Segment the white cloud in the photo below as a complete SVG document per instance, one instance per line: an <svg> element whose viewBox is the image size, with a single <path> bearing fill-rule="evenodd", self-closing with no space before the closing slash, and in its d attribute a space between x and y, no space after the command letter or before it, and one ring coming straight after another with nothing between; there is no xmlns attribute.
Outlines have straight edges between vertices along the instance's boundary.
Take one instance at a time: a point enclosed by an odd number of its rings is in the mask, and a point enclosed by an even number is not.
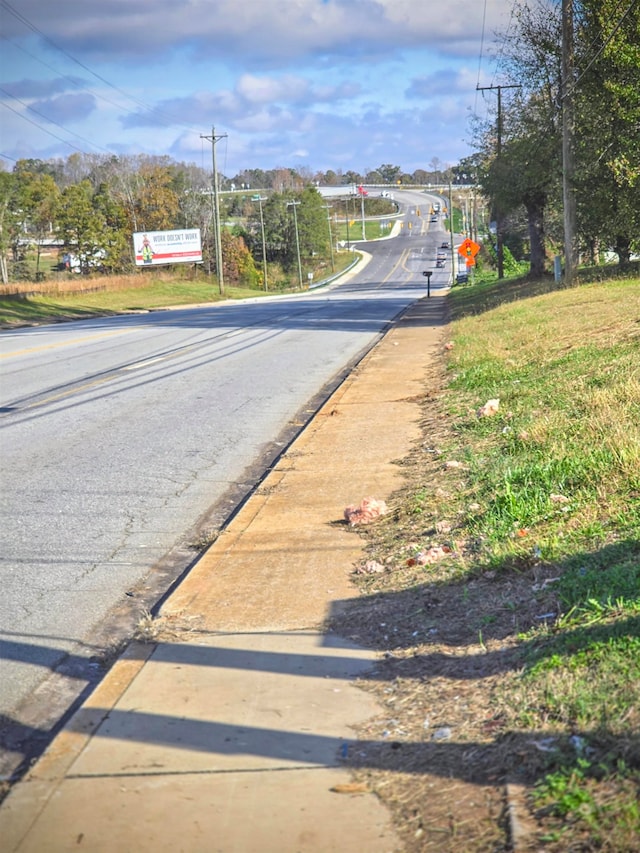
<svg viewBox="0 0 640 853"><path fill-rule="evenodd" d="M14 95L3 98L3 151L11 157L34 156L34 149L66 157L70 148L47 137L44 118L29 127L18 116L26 110L15 97L35 106L37 98L67 129L69 141L87 150L87 139L100 151L194 154L203 146L199 136L213 126L228 133L228 169L271 168L303 157L312 168L362 169L392 161L411 171L435 155L448 162L468 153L464 140L468 111L485 70L477 71L485 6L475 0L137 0L58 0L54 5L40 0L21 0L18 18L4 7L3 32L8 38L3 87ZM510 6L502 0L486 0L485 49L499 25L506 27Z"/></svg>
<svg viewBox="0 0 640 853"><path fill-rule="evenodd" d="M503 0L487 0L486 8L475 0L431 0L427 3L414 0L229 0L99 0L59 0L54 5L38 0L21 0L20 13L56 43L73 54L95 59L117 57L132 64L144 62L170 48L188 50L201 61L216 58L248 67L282 66L295 59L330 56L348 58L388 54L409 47L435 48L444 52L460 53L464 46L476 46L484 23L487 34L505 21L508 10ZM15 17L5 13L5 33L10 39L25 33L25 28Z"/></svg>

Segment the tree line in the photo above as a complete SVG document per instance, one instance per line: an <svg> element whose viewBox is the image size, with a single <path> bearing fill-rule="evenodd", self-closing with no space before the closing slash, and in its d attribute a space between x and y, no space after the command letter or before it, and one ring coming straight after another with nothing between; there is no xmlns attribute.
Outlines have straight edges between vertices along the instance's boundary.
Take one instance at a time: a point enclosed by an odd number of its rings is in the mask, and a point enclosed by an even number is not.
<svg viewBox="0 0 640 853"><path fill-rule="evenodd" d="M260 287L263 257L286 277L295 270L296 257L328 257L334 235L317 186L473 184L486 196L506 245L516 259L528 258L532 276L544 275L563 244L563 106L569 91L573 103L571 139L575 169L570 188L576 209L576 232L582 263L596 264L613 254L624 268L640 249L640 3L634 0L573 0L572 77L564 81L561 3L548 0L516 0L509 30L503 35L502 64L506 95L500 113L473 127L475 153L451 168L434 158L427 168L407 174L397 165L385 164L364 173L331 171L313 173L309 168L249 169L219 179L223 270L225 280ZM2 282L41 274L40 254L51 237L76 256L86 272L98 255L104 272L126 272L135 268L130 237L133 232L200 228L205 269L215 273L214 226L211 173L193 164L176 163L168 157L73 154L63 160L20 160L11 171L0 171L0 270ZM334 214L345 215L344 202L335 202ZM296 201L297 230L289 202ZM252 197L265 195L264 205ZM492 230L483 235L490 245Z"/></svg>
<svg viewBox="0 0 640 853"><path fill-rule="evenodd" d="M510 30L503 35L504 96L502 114L475 128L476 153L465 164L492 203L495 218L502 217L505 239L515 249L526 240L532 276L540 276L548 266L550 251L563 244L563 112L568 95L573 101L571 138L574 172L570 187L576 210L576 234L581 263L596 264L613 252L622 268L629 265L632 254L640 252L640 3L615 0L573 0L573 35L570 44L562 38L562 4L539 0L516 3ZM571 51L572 77L563 80L563 58L567 60L566 51Z"/></svg>
<svg viewBox="0 0 640 853"><path fill-rule="evenodd" d="M72 253L78 270L89 273L97 268L106 273L126 273L135 269L131 238L134 232L200 228L205 269L216 274L215 223L211 173L192 164L176 163L170 157L75 154L63 160L19 160L11 172L0 171L0 265L2 282L43 277L41 256L54 240L63 252ZM311 173L305 169L245 170L233 177L219 176L223 279L247 286L260 287L263 281L263 258L286 278L295 267L297 256L329 258L334 237L318 185L353 187L364 182L393 185L467 178L434 159L431 170L407 175L397 166L385 164L362 175L352 172ZM346 215L345 201L335 201L333 216ZM291 200L299 203L292 217ZM375 199L366 199L369 208L375 205Z"/></svg>

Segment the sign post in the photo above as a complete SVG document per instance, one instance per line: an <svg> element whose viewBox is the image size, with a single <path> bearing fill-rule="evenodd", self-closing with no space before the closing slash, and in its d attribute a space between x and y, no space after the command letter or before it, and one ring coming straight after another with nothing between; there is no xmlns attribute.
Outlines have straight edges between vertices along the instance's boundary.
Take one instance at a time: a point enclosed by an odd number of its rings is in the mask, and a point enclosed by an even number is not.
<svg viewBox="0 0 640 853"><path fill-rule="evenodd" d="M423 276L427 277L427 297L430 298L430 284L432 272L431 270L427 270L429 271L424 271L422 272Z"/></svg>
<svg viewBox="0 0 640 853"><path fill-rule="evenodd" d="M475 259L481 247L474 241L467 237L460 245L458 248L458 254L465 260L467 271L472 267L474 267L476 263Z"/></svg>
<svg viewBox="0 0 640 853"><path fill-rule="evenodd" d="M460 245L458 248L458 253L468 261L470 259L474 259L480 250L480 246L468 237Z"/></svg>

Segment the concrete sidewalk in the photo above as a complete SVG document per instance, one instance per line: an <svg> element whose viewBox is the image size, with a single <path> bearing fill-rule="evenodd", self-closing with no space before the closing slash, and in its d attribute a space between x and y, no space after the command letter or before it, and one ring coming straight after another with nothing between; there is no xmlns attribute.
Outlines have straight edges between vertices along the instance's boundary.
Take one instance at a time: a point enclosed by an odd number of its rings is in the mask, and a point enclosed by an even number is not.
<svg viewBox="0 0 640 853"><path fill-rule="evenodd" d="M339 793L335 789L351 780L342 762L354 742L353 727L378 712L372 696L351 683L375 663L376 653L355 646L322 629L328 617L357 593L350 574L364 555L361 538L341 521L344 508L368 495L387 500L402 484L402 469L393 462L405 456L419 435L419 397L424 391L434 352L442 344L446 298L438 293L413 305L341 385L163 606L148 643L133 643L24 779L17 784L0 808L0 850L57 853L69 851L224 853L387 853L401 849L386 810L373 795Z"/></svg>

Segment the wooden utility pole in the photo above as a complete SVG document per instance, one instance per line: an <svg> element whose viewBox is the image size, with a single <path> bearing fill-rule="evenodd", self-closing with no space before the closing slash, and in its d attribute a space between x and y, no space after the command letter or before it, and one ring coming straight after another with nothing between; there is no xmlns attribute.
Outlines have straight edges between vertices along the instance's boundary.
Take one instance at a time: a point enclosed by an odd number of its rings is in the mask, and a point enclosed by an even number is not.
<svg viewBox="0 0 640 853"><path fill-rule="evenodd" d="M483 87L479 86L475 87L477 91L493 90L497 90L498 96L497 123L497 160L500 160L502 149L502 89L522 88L518 83L512 85L495 85ZM496 215L496 248L498 272L498 279L504 278L504 257L502 212L496 203L495 213Z"/></svg>
<svg viewBox="0 0 640 853"><path fill-rule="evenodd" d="M574 172L573 142L574 134L574 98L573 94L574 80L573 27L573 15L572 0L562 0L562 84L561 88L562 106L562 152L563 174L563 211L565 262L565 283L569 285L572 283L577 260L575 241L575 228L576 208L573 184Z"/></svg>
<svg viewBox="0 0 640 853"><path fill-rule="evenodd" d="M212 182L213 202L213 225L217 275L219 284L220 295L224 295L224 285L223 264L221 244L221 233L219 205L218 175L216 161L216 142L223 138L226 138L227 134L221 134L216 136L213 126L211 136L201 134L200 137L211 141L212 145L212 158L213 178Z"/></svg>

